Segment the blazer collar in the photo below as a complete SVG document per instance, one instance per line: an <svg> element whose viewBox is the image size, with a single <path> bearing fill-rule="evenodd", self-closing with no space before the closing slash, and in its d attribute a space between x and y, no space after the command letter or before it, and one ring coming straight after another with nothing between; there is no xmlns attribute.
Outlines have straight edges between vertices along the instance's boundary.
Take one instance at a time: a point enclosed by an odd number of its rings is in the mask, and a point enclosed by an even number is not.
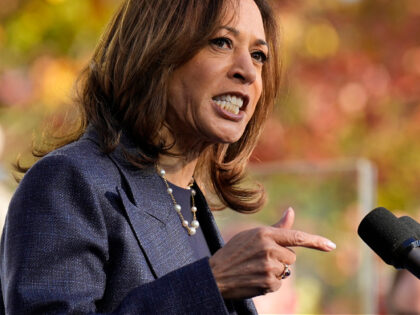
<svg viewBox="0 0 420 315"><path fill-rule="evenodd" d="M153 167L139 169L133 166L125 159L123 149L131 153L135 153L135 147L130 143L128 138L123 138L123 146L118 146L113 152L108 155L119 171L121 177L121 181L116 188L130 223L140 246L149 260L151 270L157 278L195 261L194 253L188 241L188 235L173 207L172 201L167 193L165 184ZM83 137L99 143L96 131L90 126Z"/></svg>
<svg viewBox="0 0 420 315"><path fill-rule="evenodd" d="M120 172L124 180L122 185L130 202L150 215L165 224L171 219L170 214L173 212L166 198L152 198L151 201L149 197L155 197L159 196L167 190L162 180L153 167L149 167L140 169L132 165L125 157L125 152L132 154L138 154L139 150L127 135L123 133L120 140L121 144L112 152L108 156L114 163ZM85 133L82 138L89 139L100 145L98 133L93 126L89 125Z"/></svg>

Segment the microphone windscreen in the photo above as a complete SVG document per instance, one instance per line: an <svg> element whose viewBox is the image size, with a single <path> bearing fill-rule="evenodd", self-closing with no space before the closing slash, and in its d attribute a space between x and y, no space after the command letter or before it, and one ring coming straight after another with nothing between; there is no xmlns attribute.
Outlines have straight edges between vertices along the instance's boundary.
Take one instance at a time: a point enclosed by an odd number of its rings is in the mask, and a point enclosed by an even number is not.
<svg viewBox="0 0 420 315"><path fill-rule="evenodd" d="M407 240L414 236L407 227L398 220L398 218L385 208L380 207L371 211L361 222L358 228L358 234L369 247L374 251L388 264L393 265L399 258L395 251Z"/></svg>
<svg viewBox="0 0 420 315"><path fill-rule="evenodd" d="M416 239L416 240L420 240L420 223L408 216L403 216L398 219L398 220L404 224L411 232Z"/></svg>

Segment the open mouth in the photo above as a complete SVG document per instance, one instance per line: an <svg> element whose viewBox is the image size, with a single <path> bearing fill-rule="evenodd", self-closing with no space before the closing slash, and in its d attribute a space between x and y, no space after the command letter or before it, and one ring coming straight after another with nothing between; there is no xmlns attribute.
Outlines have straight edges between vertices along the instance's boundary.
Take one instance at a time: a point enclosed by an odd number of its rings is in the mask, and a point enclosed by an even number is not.
<svg viewBox="0 0 420 315"><path fill-rule="evenodd" d="M213 97L213 99L214 103L222 109L233 114L237 115L241 109L243 110L247 104L248 102L248 98L249 97L235 94L224 94L217 96Z"/></svg>

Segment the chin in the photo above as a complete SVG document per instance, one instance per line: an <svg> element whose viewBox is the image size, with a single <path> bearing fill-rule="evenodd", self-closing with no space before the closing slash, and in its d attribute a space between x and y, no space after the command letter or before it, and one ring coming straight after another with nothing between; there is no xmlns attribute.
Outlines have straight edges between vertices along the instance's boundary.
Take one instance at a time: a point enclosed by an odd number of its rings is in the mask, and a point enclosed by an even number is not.
<svg viewBox="0 0 420 315"><path fill-rule="evenodd" d="M202 134L204 137L204 139L208 139L208 141L212 143L231 144L237 142L241 138L243 134L245 129L241 123L241 125L237 124L236 126L232 126L231 124L227 125L222 125L220 124L216 126L211 126L210 128L202 129Z"/></svg>
<svg viewBox="0 0 420 315"><path fill-rule="evenodd" d="M243 133L241 133L239 134L232 135L226 134L220 135L220 137L217 137L216 142L216 143L231 144L232 144L238 141L241 137Z"/></svg>

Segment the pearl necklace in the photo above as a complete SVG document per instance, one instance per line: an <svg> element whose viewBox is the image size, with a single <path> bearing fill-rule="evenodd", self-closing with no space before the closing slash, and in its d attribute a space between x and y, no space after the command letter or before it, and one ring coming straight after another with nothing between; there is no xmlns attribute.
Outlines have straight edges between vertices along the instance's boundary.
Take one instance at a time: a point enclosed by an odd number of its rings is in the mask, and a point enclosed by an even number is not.
<svg viewBox="0 0 420 315"><path fill-rule="evenodd" d="M165 176L166 174L165 170L161 168L160 167L160 171L157 165L156 168L159 175L160 175L164 182L167 189L167 192L171 198L173 202L174 208L178 214L181 220L182 226L187 230L189 235L191 236L197 233L196 232L196 231L199 227L199 223L196 217L197 207L196 209L194 197L196 195L196 191L190 187L188 189L192 190L191 191L191 198L192 204L191 211L193 215L193 219L190 226L188 221L184 218L181 212L181 207L176 201L172 193L173 192L172 188L170 188Z"/></svg>

